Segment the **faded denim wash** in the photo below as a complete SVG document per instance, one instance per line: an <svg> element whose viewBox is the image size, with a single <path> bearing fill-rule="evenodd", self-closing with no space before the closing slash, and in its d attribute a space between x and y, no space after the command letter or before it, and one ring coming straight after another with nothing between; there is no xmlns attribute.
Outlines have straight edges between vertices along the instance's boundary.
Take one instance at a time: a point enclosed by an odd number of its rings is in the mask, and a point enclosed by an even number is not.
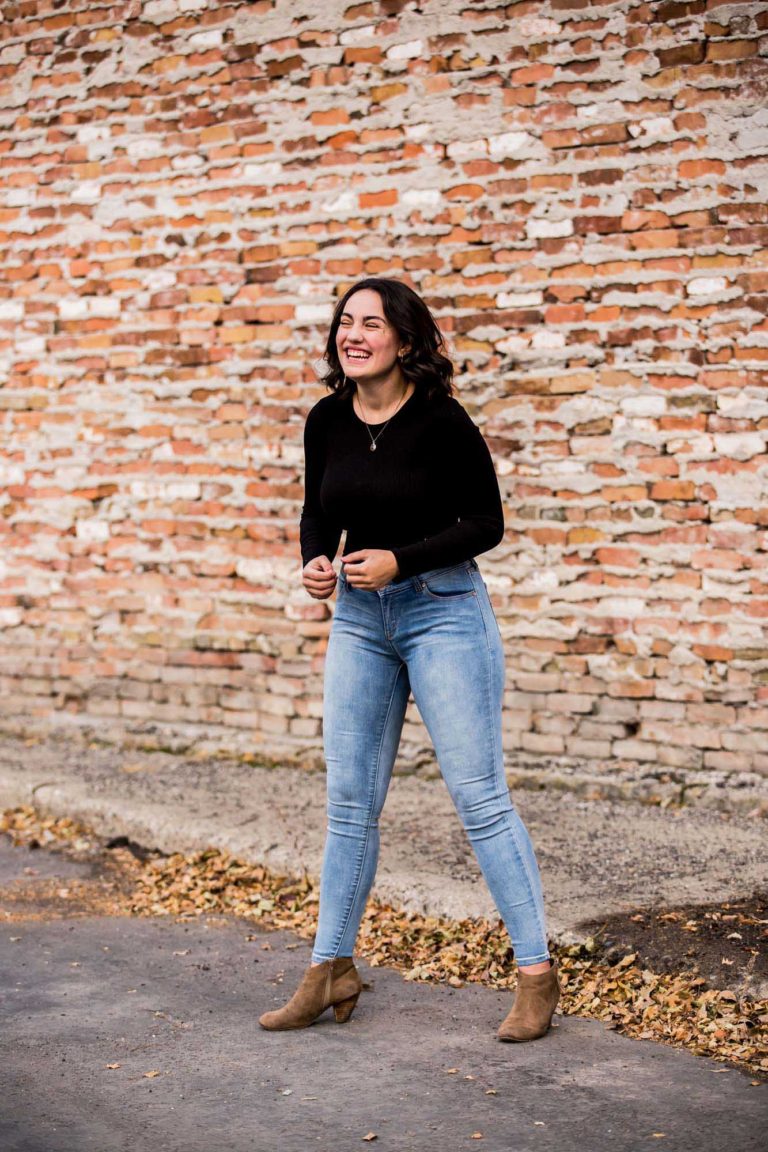
<svg viewBox="0 0 768 1152"><path fill-rule="evenodd" d="M503 768L501 715L505 669L502 640L486 586L475 559L424 572L371 591L352 587L341 571L325 663L323 714L323 736L327 775L327 828L321 883L319 920L312 958L316 962L352 954L367 898L374 880L379 854L379 821L399 743L410 690L434 746L439 766L491 893L511 939L518 965L536 964L549 958L540 876L531 839L511 800Z"/></svg>

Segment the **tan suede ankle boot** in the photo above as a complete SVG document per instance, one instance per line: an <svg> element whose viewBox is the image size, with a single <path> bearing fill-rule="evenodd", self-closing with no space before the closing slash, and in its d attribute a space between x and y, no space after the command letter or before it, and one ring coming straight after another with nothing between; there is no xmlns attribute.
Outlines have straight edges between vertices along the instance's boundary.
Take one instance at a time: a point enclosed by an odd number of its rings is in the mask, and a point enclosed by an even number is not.
<svg viewBox="0 0 768 1152"><path fill-rule="evenodd" d="M529 974L518 970L518 983L513 1007L498 1029L498 1039L505 1041L529 1041L543 1036L549 1028L561 991L559 982L557 960L552 957L550 971L534 974Z"/></svg>
<svg viewBox="0 0 768 1152"><path fill-rule="evenodd" d="M336 1022L345 1023L351 1016L362 988L362 982L351 957L340 957L309 967L291 999L280 1009L263 1014L259 1020L260 1025L267 1030L283 1030L303 1028L313 1023L328 1007L333 1006Z"/></svg>

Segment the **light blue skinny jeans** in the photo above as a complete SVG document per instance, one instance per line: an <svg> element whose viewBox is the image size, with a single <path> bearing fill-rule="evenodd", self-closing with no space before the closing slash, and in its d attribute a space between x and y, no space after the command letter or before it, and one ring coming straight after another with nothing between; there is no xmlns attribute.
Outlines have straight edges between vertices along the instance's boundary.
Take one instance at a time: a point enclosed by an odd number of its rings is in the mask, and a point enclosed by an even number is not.
<svg viewBox="0 0 768 1152"><path fill-rule="evenodd" d="M323 739L327 773L327 829L322 870L318 927L311 959L316 962L352 954L379 857L379 821L399 744L410 690L434 746L439 767L509 936L518 965L530 965L549 959L540 875L530 837L512 802L503 767L501 718L504 676L503 644L486 586L475 559L448 567L430 570L373 591L352 587L341 571L325 662L323 713Z"/></svg>

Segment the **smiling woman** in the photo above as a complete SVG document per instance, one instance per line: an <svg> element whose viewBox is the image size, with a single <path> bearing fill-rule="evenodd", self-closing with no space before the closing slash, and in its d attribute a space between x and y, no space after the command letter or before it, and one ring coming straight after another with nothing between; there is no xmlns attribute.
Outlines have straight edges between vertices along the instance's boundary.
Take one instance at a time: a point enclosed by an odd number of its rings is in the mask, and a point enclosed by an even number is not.
<svg viewBox="0 0 768 1152"><path fill-rule="evenodd" d="M305 588L318 599L331 594L337 580L332 565L319 559L335 556L342 532L346 528L345 574L351 586L374 591L425 570L463 561L499 544L504 532L503 512L493 462L481 434L452 393L453 365L444 352L442 334L424 301L406 285L384 278L368 278L347 291L334 310L326 346L327 386L333 393L310 410L305 428L306 496L300 525Z"/></svg>
<svg viewBox="0 0 768 1152"><path fill-rule="evenodd" d="M327 833L321 880L319 921L310 968L288 1005L259 1019L266 1030L305 1027L330 1005L341 1023L351 1016L362 986L351 956L379 856L379 820L398 748L410 691L435 747L440 769L512 940L519 969L516 1002L497 1033L502 1040L532 1040L547 1032L559 997L557 964L549 954L539 873L531 840L511 800L504 772L501 719L505 663L501 635L475 556L497 546L504 534L503 509L491 455L481 433L452 393L453 365L444 352L441 333L426 304L411 288L393 279L369 278L350 288L335 308L326 347L328 395L311 408L305 427L305 497L300 526L304 588L319 601L339 590L326 655L323 706L323 738L327 772ZM338 576L332 564L344 529L347 535Z"/></svg>
<svg viewBox="0 0 768 1152"><path fill-rule="evenodd" d="M401 344L398 334L385 317L381 299L374 290L364 289L355 293L347 303L341 316L336 334L336 342L339 359L357 387L369 392L369 408L376 414L382 410L381 403L389 390L388 383L403 384L404 378L398 360L408 351Z"/></svg>
<svg viewBox="0 0 768 1152"><path fill-rule="evenodd" d="M355 293L348 301L341 315L336 335L336 346L340 362L357 388L353 403L361 419L366 423L386 423L415 390L415 386L404 378L400 362L409 349L402 346L397 332L387 319L378 293L370 289L362 289ZM402 385L402 390L393 407L388 398L392 384ZM370 451L376 451L376 438L371 436Z"/></svg>

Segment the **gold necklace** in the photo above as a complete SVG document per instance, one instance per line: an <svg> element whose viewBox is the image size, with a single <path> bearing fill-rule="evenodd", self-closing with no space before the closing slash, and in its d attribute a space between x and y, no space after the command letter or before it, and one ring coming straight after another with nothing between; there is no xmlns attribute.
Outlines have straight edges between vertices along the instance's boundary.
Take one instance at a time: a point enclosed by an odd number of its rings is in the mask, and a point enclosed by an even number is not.
<svg viewBox="0 0 768 1152"><path fill-rule="evenodd" d="M405 389L395 410L375 437L372 434L366 419L359 391L357 388L356 392L361 411L363 414L363 421L368 431L371 442L369 450L375 452L377 447L376 442L383 433L391 420L400 408L408 388L408 382L406 382Z"/></svg>

